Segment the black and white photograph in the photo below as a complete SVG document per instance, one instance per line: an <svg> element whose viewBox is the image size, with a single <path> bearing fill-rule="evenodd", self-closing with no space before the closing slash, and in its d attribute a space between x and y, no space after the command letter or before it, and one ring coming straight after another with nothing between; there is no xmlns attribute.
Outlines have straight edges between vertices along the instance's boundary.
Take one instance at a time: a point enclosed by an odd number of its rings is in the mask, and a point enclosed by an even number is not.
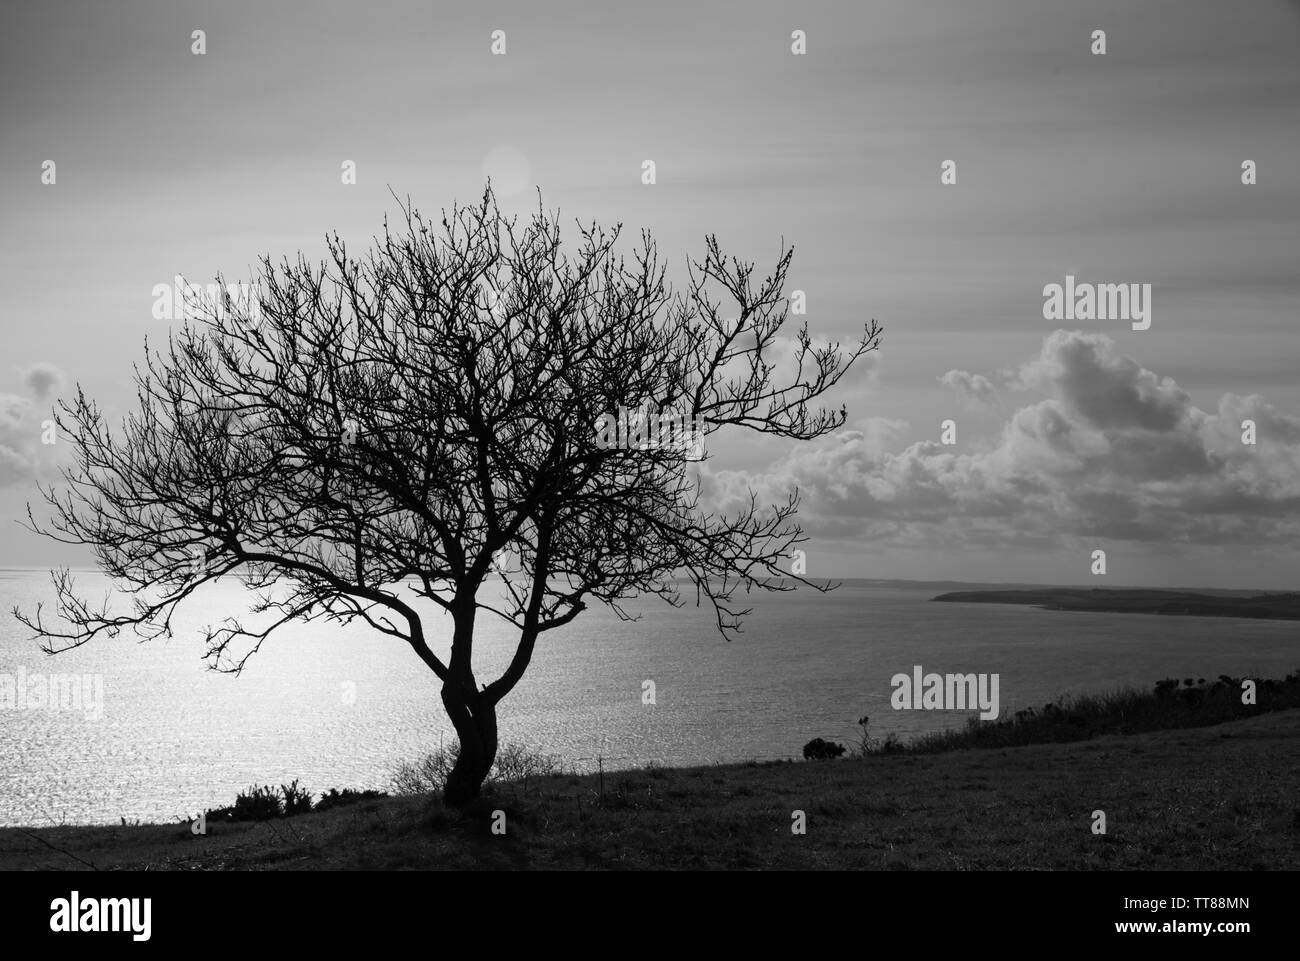
<svg viewBox="0 0 1300 961"><path fill-rule="evenodd" d="M808 0L597 2L3 0L0 18L0 876L0 928L79 946L171 942L183 889L278 917L264 898L367 898L401 872L549 872L571 877L515 888L576 903L578 875L677 872L683 901L770 886L812 930L852 922L858 881L802 888L834 872L891 872L869 890L952 891L1013 946L1037 913L1061 936L1241 949L1269 928L1248 886L1300 870L1300 7L1294 0ZM946 918L907 897L869 910L920 925Z"/></svg>

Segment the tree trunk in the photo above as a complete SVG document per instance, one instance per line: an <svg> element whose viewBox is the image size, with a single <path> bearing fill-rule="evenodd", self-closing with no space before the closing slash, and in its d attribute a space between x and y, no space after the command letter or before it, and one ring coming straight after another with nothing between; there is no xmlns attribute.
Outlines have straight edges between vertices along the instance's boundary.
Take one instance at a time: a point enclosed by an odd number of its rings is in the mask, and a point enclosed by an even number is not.
<svg viewBox="0 0 1300 961"><path fill-rule="evenodd" d="M477 798L494 762L498 744L495 706L480 695L467 693L449 683L442 687L442 700L456 732L459 744L457 758L445 782L443 801L446 806L458 808Z"/></svg>

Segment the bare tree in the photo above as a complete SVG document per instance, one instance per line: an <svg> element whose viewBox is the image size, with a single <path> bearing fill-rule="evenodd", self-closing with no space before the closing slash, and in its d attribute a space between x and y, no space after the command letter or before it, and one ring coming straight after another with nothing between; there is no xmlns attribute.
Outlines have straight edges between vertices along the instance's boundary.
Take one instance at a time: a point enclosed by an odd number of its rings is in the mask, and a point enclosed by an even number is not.
<svg viewBox="0 0 1300 961"><path fill-rule="evenodd" d="M57 419L76 456L59 487L42 488L50 515L31 529L65 542L88 546L132 605L118 613L79 597L67 570L54 572L59 623L14 610L52 654L128 627L145 638L170 631L174 611L206 581L236 574L253 590L255 627L231 618L204 631L208 664L235 673L275 630L292 621L362 622L409 645L441 682L441 698L459 739L459 758L446 784L445 803L459 806L477 795L496 755L498 705L525 673L540 635L569 623L594 600L630 617L620 603L639 595L709 603L724 637L737 630L745 613L732 603L737 589L786 590L799 580L777 566L805 536L793 521L798 492L777 506L750 505L732 516L701 506L689 445L662 442L618 447L601 438L605 415L626 407L678 412L708 433L735 427L805 441L838 428L847 413L809 407L881 338L874 320L851 350L813 344L806 328L781 338L789 306L783 290L793 251L783 249L773 273L756 282L753 265L726 259L710 236L703 259L688 261L685 291L673 291L648 233L629 257L614 251L621 230L579 225L580 240L572 257L562 251L557 217L539 208L525 223L502 215L489 186L479 205L454 207L435 224L404 203L398 229L389 225L360 258L333 234L323 263L261 258L253 302L209 302L198 320L184 324L136 370L138 406L115 430L84 392L61 404ZM472 663L479 612L502 618L519 632L513 656L501 676L480 684ZM421 610L429 601L449 615L453 633L447 660L434 654ZM778 351L795 357L790 384L773 382ZM498 577L493 559L509 555L519 574Z"/></svg>

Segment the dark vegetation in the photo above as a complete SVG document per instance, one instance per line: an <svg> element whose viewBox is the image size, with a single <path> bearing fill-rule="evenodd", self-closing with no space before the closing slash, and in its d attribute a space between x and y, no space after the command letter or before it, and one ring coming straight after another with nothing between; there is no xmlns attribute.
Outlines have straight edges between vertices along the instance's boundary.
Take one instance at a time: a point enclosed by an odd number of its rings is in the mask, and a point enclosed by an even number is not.
<svg viewBox="0 0 1300 961"><path fill-rule="evenodd" d="M853 756L861 758L877 754L890 754L901 753L905 750L905 746L897 734L892 732L882 739L874 737L869 730L869 716L864 716L857 721L862 730Z"/></svg>
<svg viewBox="0 0 1300 961"><path fill-rule="evenodd" d="M394 792L401 795L415 795L442 792L456 764L460 752L459 742L454 739L449 743L443 744L414 763L403 763L393 777ZM512 742L502 742L499 746L486 782L520 781L526 785L532 779L563 773L563 768L559 757L533 751L523 745Z"/></svg>
<svg viewBox="0 0 1300 961"><path fill-rule="evenodd" d="M1255 679L1254 703L1243 703L1245 679L1223 675L1211 684L1203 678L1162 679L1148 692L1131 688L1103 694L1078 696L1015 712L1013 716L989 722L972 717L964 729L931 733L903 746L896 741L868 745L865 753L933 753L965 748L998 748L1085 740L1104 735L1128 735L1159 730L1208 726L1268 712L1300 707L1300 670L1279 679Z"/></svg>
<svg viewBox="0 0 1300 961"><path fill-rule="evenodd" d="M844 746L833 742L827 741L819 737L808 742L803 748L803 757L808 760L814 760L833 759L842 756L846 750Z"/></svg>
<svg viewBox="0 0 1300 961"><path fill-rule="evenodd" d="M313 803L313 794L299 786L296 779L290 785L283 785L277 790L267 785L251 787L237 796L233 805L209 809L203 813L207 823L261 821L304 814L314 811L324 811L368 800L386 797L387 793L370 790L360 791L332 788Z"/></svg>
<svg viewBox="0 0 1300 961"><path fill-rule="evenodd" d="M1048 588L1037 590L960 591L939 595L931 600L948 602L1034 605L1048 610L1255 618L1260 619L1300 619L1300 592L1283 592L1244 596L1234 592L1214 593L1136 589L1092 589Z"/></svg>

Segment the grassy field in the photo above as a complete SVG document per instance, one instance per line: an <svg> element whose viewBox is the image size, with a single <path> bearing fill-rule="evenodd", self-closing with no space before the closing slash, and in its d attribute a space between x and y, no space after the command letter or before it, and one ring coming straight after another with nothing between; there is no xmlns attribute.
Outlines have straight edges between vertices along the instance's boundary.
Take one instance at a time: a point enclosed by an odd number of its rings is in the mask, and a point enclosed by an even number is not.
<svg viewBox="0 0 1300 961"><path fill-rule="evenodd" d="M598 776L558 776L500 787L476 811L450 814L423 797L393 797L271 821L210 825L207 837L195 837L186 825L0 829L0 869L276 869L959 869L1300 869L1300 710L1288 710L1212 726L1097 738L1083 742L806 762L606 772L602 791ZM491 834L492 810L505 811L506 834ZM792 811L806 812L807 834L792 834ZM1092 811L1105 811L1107 834L1092 834Z"/></svg>

